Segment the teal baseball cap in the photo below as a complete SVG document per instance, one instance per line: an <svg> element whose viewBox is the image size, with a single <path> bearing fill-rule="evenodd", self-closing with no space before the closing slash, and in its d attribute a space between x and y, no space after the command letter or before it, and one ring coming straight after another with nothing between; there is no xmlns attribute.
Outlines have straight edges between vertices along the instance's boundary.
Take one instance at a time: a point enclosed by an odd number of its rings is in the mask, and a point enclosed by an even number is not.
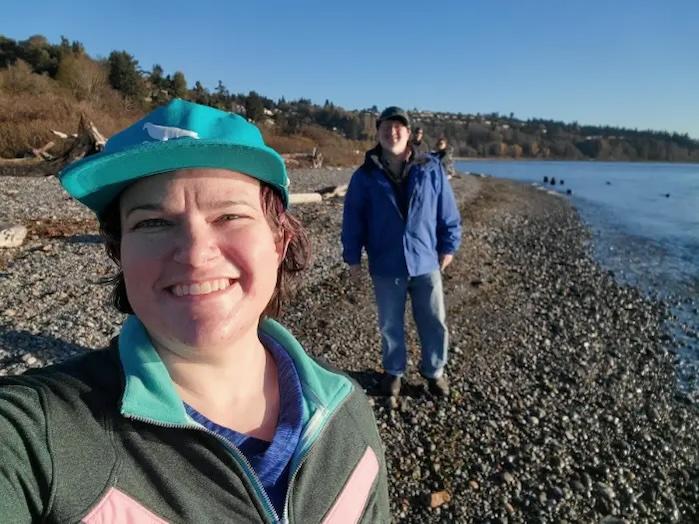
<svg viewBox="0 0 699 524"><path fill-rule="evenodd" d="M221 168L239 172L268 183L279 191L287 208L289 181L284 161L276 151L266 145L258 128L241 116L179 99L175 99L156 109L134 124L114 135L108 140L103 151L70 164L59 173L60 182L69 194L91 209L98 215L130 184L143 177L181 169L194 168Z"/></svg>

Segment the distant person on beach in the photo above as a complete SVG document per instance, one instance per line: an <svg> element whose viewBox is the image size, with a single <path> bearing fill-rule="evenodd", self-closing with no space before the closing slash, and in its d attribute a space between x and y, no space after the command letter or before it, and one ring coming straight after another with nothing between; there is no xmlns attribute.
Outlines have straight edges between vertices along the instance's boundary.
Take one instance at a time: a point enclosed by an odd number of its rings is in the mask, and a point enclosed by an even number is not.
<svg viewBox="0 0 699 524"><path fill-rule="evenodd" d="M419 154L425 154L429 153L429 146L427 142L424 137L424 131L421 127L417 127L412 135L411 141L411 145L414 150Z"/></svg>
<svg viewBox="0 0 699 524"><path fill-rule="evenodd" d="M420 339L422 354L420 372L427 380L429 390L437 396L448 396L449 390L445 369L447 362L448 334L441 274L451 262L461 240L460 215L449 183L439 160L434 155L419 155L409 143L411 121L403 109L393 106L382 111L377 123L378 145L366 153L364 163L352 176L345 199L342 232L343 256L353 281L360 282L362 249L367 251L369 270L375 292L381 337L384 374L381 381L381 390L385 395L399 396L401 388L401 381L407 366L407 353L405 339L405 310L408 293L411 298L413 315Z"/></svg>
<svg viewBox="0 0 699 524"><path fill-rule="evenodd" d="M15 377L0 377L0 522L164 523L169 522L386 522L390 520L385 460L373 413L361 388L347 377L310 357L291 333L274 320L287 298L289 279L307 267L310 247L301 223L288 212L288 178L283 158L265 144L258 128L237 115L176 99L110 138L104 151L68 166L59 177L66 191L96 213L108 253L118 266L113 289L113 306L129 316L107 349L91 351L63 363Z"/></svg>
<svg viewBox="0 0 699 524"><path fill-rule="evenodd" d="M445 171L449 178L453 177L456 173L454 166L452 155L452 148L448 147L447 138L441 137L437 142L433 153L441 162Z"/></svg>

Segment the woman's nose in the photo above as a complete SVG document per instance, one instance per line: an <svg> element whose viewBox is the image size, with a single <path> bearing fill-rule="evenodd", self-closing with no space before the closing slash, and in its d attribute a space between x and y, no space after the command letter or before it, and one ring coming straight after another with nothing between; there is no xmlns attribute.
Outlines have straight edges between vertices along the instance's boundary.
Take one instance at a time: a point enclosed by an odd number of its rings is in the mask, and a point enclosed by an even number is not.
<svg viewBox="0 0 699 524"><path fill-rule="evenodd" d="M178 263L194 267L200 267L215 259L220 253L216 240L216 236L206 224L186 224L181 227L176 243L174 255L174 260Z"/></svg>

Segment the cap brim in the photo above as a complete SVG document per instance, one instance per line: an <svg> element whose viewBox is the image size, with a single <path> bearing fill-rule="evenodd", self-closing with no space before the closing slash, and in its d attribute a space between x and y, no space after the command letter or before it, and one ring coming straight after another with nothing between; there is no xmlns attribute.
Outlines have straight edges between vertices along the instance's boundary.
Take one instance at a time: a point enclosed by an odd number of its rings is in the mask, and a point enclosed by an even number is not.
<svg viewBox="0 0 699 524"><path fill-rule="evenodd" d="M61 183L71 195L98 214L128 185L139 178L180 169L195 168L216 168L227 169L243 173L270 184L279 189L284 201L284 205L288 207L288 191L285 165L281 156L272 149L265 146L232 145L223 141L199 140L183 138L161 142L149 142L111 154L99 153L68 166L59 175Z"/></svg>
<svg viewBox="0 0 699 524"><path fill-rule="evenodd" d="M405 127L410 128L410 122L403 116L398 115L394 115L378 120L377 121L377 127L379 126L381 122L386 121L395 120L399 121L405 125Z"/></svg>

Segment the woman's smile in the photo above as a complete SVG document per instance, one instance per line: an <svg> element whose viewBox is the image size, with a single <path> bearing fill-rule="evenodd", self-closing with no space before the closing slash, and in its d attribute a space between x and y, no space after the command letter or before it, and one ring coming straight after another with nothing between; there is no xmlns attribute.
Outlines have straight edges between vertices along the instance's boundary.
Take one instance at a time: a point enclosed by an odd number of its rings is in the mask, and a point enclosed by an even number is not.
<svg viewBox="0 0 699 524"><path fill-rule="evenodd" d="M166 288L173 294L178 297L199 296L209 295L224 291L231 287L235 281L231 279L226 279L220 278L199 282L178 284Z"/></svg>
<svg viewBox="0 0 699 524"><path fill-rule="evenodd" d="M122 226L121 259L129 302L153 338L195 348L210 350L228 344L245 333L256 332L259 319L274 292L281 255L281 249L261 207L259 182L244 174L218 169L198 168L144 178L128 188L121 199Z"/></svg>

